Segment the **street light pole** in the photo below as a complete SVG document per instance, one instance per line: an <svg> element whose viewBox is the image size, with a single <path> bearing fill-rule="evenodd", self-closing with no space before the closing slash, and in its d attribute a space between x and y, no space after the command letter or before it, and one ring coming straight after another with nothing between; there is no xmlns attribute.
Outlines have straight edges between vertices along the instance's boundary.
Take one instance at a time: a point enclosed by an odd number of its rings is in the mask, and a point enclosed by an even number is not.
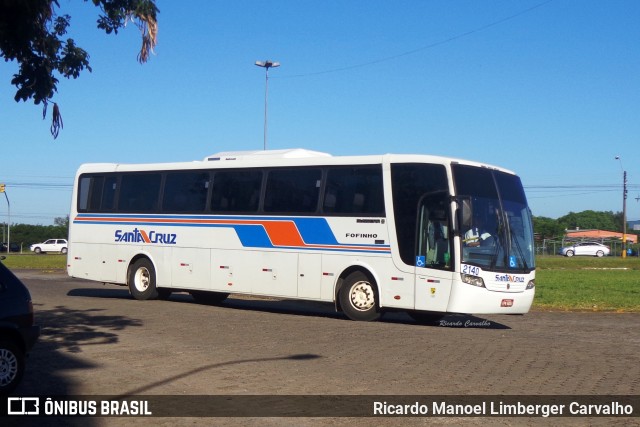
<svg viewBox="0 0 640 427"><path fill-rule="evenodd" d="M268 60L264 61L256 61L254 65L265 68L265 98L264 121L264 134L263 149L266 150L267 144L267 131L268 123L267 125L268 113L268 74L269 68L275 68L280 66L280 62L275 62Z"/></svg>
<svg viewBox="0 0 640 427"><path fill-rule="evenodd" d="M5 184L0 184L0 192L4 193L5 197L7 201L8 209L8 214L7 235L7 254L11 253L10 252L10 227L11 223L10 208L10 204L6 190L6 188Z"/></svg>
<svg viewBox="0 0 640 427"><path fill-rule="evenodd" d="M622 164L622 160L620 156L616 156L614 159L619 160L620 164L623 174L623 231L622 254L622 258L626 258L626 228L627 224L626 217L626 211L627 189L627 173L624 169Z"/></svg>

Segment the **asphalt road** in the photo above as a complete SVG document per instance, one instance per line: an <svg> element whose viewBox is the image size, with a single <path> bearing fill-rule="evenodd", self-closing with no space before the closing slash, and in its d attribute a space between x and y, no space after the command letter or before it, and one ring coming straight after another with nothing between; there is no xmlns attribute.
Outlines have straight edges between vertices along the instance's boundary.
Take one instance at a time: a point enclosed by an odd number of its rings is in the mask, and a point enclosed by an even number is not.
<svg viewBox="0 0 640 427"><path fill-rule="evenodd" d="M169 301L133 301L126 288L68 278L63 272L16 271L31 291L38 324L42 325L42 335L30 357L25 377L15 394L20 396L41 395L437 395L640 395L640 314L552 312L532 312L523 316L472 316L452 315L433 325L418 325L403 313L391 313L374 323L354 322L333 311L332 305L281 300L230 298L221 307L196 304L188 294L173 294ZM153 425L372 425L371 418L231 418L201 419L153 418ZM150 425L148 419L95 418L81 425ZM376 419L376 425L432 425L434 418ZM529 425L530 418L499 418L490 420L493 425ZM630 425L640 419L599 419L592 424ZM562 425L590 425L589 418L562 419ZM464 424L485 425L486 419L464 418ZM456 424L455 419L441 418L437 424Z"/></svg>

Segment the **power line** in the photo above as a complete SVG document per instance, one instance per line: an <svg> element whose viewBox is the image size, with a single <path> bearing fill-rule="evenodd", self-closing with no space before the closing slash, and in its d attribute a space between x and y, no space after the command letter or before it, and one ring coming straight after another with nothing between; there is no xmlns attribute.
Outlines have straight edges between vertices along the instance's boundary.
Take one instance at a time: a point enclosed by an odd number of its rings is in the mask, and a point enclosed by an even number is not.
<svg viewBox="0 0 640 427"><path fill-rule="evenodd" d="M523 186L528 195L528 199L535 199L584 196L587 195L609 193L618 193L621 189L621 184L573 184L569 185L537 185ZM640 185L634 184L636 185L628 185L627 188L636 190L640 188Z"/></svg>
<svg viewBox="0 0 640 427"><path fill-rule="evenodd" d="M72 190L73 186L73 183L66 184L62 183L44 183L32 182L28 183L22 182L15 182L7 181L5 183L7 187L15 188L32 189L55 190Z"/></svg>
<svg viewBox="0 0 640 427"><path fill-rule="evenodd" d="M565 193L549 195L545 195L533 196L530 195L526 198L531 199L538 199L549 198L568 197L581 196L595 194L599 194L599 192L582 192L580 193Z"/></svg>
<svg viewBox="0 0 640 427"><path fill-rule="evenodd" d="M547 0L521 11L485 25L479 27L450 37L430 44L426 45L401 53L386 57L381 58L358 64L320 71L302 74L278 76L274 78L297 78L313 76L339 72L375 65L384 62L415 54L425 50L434 48L480 32L514 19L531 12L552 2L554 0Z"/></svg>
<svg viewBox="0 0 640 427"><path fill-rule="evenodd" d="M622 184L569 184L565 185L525 185L524 188L527 189L564 189L587 188L610 188L617 189L621 188ZM636 187L640 185L634 184Z"/></svg>
<svg viewBox="0 0 640 427"><path fill-rule="evenodd" d="M67 211L64 213L46 213L48 214L40 213L24 213L22 214L18 213L14 216L12 212L12 223L16 222L16 218L37 219L53 219L59 217L65 217L69 215ZM0 224L6 223L6 219L0 218Z"/></svg>

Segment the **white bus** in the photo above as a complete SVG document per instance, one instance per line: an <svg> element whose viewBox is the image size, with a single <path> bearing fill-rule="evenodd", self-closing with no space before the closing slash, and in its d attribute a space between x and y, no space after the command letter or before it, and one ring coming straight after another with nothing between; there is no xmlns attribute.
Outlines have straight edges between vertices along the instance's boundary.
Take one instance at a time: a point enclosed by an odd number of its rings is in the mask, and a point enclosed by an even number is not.
<svg viewBox="0 0 640 427"><path fill-rule="evenodd" d="M151 164L84 164L77 171L72 199L67 266L69 276L128 286L132 297L143 300L168 297L172 292L188 292L198 301L217 304L234 293L330 302L352 320L376 320L384 311L405 311L418 320L436 319L447 313L527 313L535 293L535 264L531 215L520 179L509 170L469 161L424 155L379 155L343 157L299 149L249 152L222 152L194 162Z"/></svg>

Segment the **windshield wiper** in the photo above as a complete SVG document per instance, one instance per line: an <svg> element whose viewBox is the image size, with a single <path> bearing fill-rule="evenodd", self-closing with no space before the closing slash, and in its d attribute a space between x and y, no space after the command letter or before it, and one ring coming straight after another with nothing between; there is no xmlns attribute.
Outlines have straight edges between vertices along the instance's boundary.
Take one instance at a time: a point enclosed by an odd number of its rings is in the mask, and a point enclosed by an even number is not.
<svg viewBox="0 0 640 427"><path fill-rule="evenodd" d="M515 243L516 250L522 261L524 269L527 270L529 269L527 262L521 247L515 234L512 229L510 223L509 226L511 237L511 241Z"/></svg>
<svg viewBox="0 0 640 427"><path fill-rule="evenodd" d="M503 232L504 228L502 223L498 217L497 234L494 239L495 245L495 250L491 258L490 267L492 270L495 269L500 252L503 247L502 245L504 236L503 237Z"/></svg>

